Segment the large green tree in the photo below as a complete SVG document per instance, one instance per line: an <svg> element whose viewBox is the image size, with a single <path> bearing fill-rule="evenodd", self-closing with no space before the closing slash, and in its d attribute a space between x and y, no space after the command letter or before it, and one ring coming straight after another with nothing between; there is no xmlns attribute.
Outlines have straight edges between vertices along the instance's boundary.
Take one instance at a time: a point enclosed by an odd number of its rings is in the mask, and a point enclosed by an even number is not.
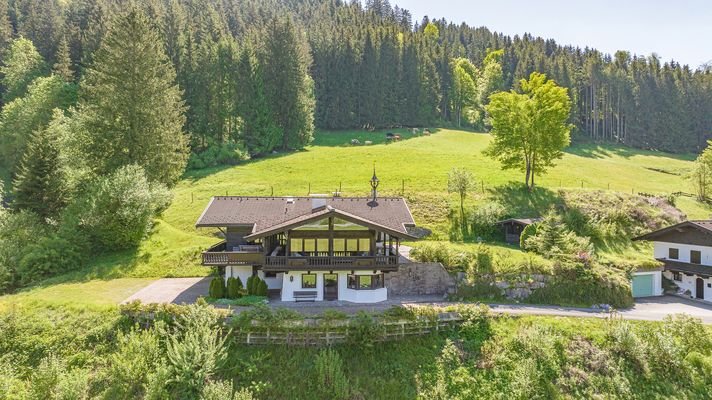
<svg viewBox="0 0 712 400"><path fill-rule="evenodd" d="M22 210L29 210L45 218L57 217L66 204L68 199L64 167L60 159L59 140L54 129L47 128L35 131L29 141L25 152L19 165L16 177L13 186L15 197L13 201L13 207Z"/></svg>
<svg viewBox="0 0 712 400"><path fill-rule="evenodd" d="M45 128L52 118L53 110L58 108L64 110L74 104L76 100L76 86L65 82L58 76L36 78L27 90L27 94L14 100L5 106L0 113L0 165L13 172L19 159L25 151L26 144L33 132Z"/></svg>
<svg viewBox="0 0 712 400"><path fill-rule="evenodd" d="M455 117L455 122L459 128L462 124L463 115L470 122L473 116L476 112L479 98L478 80L479 72L469 59L463 58L457 58L452 61L452 73L453 79L450 99L452 112Z"/></svg>
<svg viewBox="0 0 712 400"><path fill-rule="evenodd" d="M239 115L242 121L241 128L241 137L250 155L257 156L269 153L280 143L280 137L271 115L271 110L265 94L265 86L261 68L250 45L246 45L240 53L237 65L237 80L238 92L236 101Z"/></svg>
<svg viewBox="0 0 712 400"><path fill-rule="evenodd" d="M312 141L314 110L313 83L307 72L311 61L308 45L290 18L274 19L268 24L265 40L263 59L264 71L264 81L268 100L271 107L274 121L281 134L281 146L284 151L290 148L300 148Z"/></svg>
<svg viewBox="0 0 712 400"><path fill-rule="evenodd" d="M82 85L83 95L80 100L79 112L86 139L84 147L88 162L98 174L107 174L125 165L136 164L143 167L149 180L171 185L175 183L183 172L187 161L187 138L183 131L185 106L181 98L181 92L175 82L175 72L164 51L160 35L153 29L151 23L142 11L132 8L113 20Z"/></svg>
<svg viewBox="0 0 712 400"><path fill-rule="evenodd" d="M4 54L3 53L9 45L12 39L13 35L13 30L11 22L9 18L9 8L7 0L0 0L0 54Z"/></svg>
<svg viewBox="0 0 712 400"><path fill-rule="evenodd" d="M4 53L2 59L2 66L0 66L0 73L2 77L1 83L4 90L2 100L6 103L24 95L31 82L45 72L46 67L43 59L31 41L21 37L12 41L9 47Z"/></svg>
<svg viewBox="0 0 712 400"><path fill-rule="evenodd" d="M518 169L525 172L525 185L531 190L535 182L535 175L543 173L548 168L554 165L554 161L562 157L564 148L569 145L571 125L567 123L570 111L571 103L566 89L558 86L553 80L548 80L544 74L533 72L529 79L520 81L521 93L513 91L496 93L490 96L490 101L486 108L492 125L492 141L485 153L501 162L504 169Z"/></svg>

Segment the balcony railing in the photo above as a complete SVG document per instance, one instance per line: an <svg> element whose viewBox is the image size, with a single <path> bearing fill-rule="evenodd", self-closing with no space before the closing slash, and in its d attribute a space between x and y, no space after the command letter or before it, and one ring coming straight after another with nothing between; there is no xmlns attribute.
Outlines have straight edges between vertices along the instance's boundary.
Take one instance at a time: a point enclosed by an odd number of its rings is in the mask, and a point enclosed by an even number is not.
<svg viewBox="0 0 712 400"><path fill-rule="evenodd" d="M242 251L227 251L225 242L221 242L202 253L202 264L212 266L245 265L263 265L266 270L293 269L303 268L316 269L338 269L363 268L393 269L397 268L399 257L392 250L390 255L363 255L357 252L334 252L332 257L326 252L312 252L297 256L266 256L261 247Z"/></svg>

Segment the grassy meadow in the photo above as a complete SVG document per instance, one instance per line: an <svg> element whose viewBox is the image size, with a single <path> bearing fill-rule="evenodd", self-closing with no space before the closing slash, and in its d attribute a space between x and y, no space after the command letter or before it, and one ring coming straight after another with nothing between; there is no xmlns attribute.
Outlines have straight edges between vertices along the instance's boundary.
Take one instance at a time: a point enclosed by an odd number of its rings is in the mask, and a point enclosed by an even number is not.
<svg viewBox="0 0 712 400"><path fill-rule="evenodd" d="M48 303L91 305L101 307L127 296L129 291L149 282L151 278L207 275L211 271L199 265L199 252L219 240L215 235L218 230L197 230L193 225L213 195L286 195L303 196L309 193L330 193L340 189L344 196L367 196L374 161L380 182L380 195L405 195L418 224L433 230L435 239L447 239L449 210L458 206L456 196L447 194L447 172L454 167L464 167L473 172L477 181L477 190L467 201L472 204L495 198L513 212L523 216L543 212L557 197L558 188L577 188L660 194L692 190L684 176L692 165L693 155L676 155L597 144L578 144L568 149L562 160L544 176L537 177L538 188L531 194L520 190L523 173L514 170L502 171L498 163L482 155L490 139L488 134L436 128L431 136L414 136L408 129L391 130L404 138L396 143L385 144L385 131L370 132L358 131L318 132L312 145L302 151L275 154L236 165L187 172L183 180L175 187L173 203L156 222L154 232L135 250L98 257L85 269L52 279L18 294L0 297L0 306L37 300ZM677 197L677 206L691 218L707 218L711 209L689 197ZM371 145L350 145L352 139L372 141Z"/></svg>

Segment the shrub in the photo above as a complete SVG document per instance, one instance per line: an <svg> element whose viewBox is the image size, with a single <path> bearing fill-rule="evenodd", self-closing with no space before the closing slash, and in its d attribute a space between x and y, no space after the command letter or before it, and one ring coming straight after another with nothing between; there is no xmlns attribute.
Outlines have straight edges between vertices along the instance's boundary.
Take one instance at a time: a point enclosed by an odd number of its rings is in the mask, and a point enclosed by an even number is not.
<svg viewBox="0 0 712 400"><path fill-rule="evenodd" d="M240 297L241 297L240 291L241 289L241 284L239 284L239 278L230 277L227 281L227 298L232 299L236 299Z"/></svg>
<svg viewBox="0 0 712 400"><path fill-rule="evenodd" d="M344 372L342 360L338 352L332 349L323 349L316 355L315 365L319 387L325 398L336 399L348 399L350 392L350 386L347 378Z"/></svg>
<svg viewBox="0 0 712 400"><path fill-rule="evenodd" d="M49 234L49 229L43 222L40 217L33 213L28 211L21 211L17 213L0 215L0 293L18 286L20 282L20 277L18 272L20 261L31 249L38 241Z"/></svg>
<svg viewBox="0 0 712 400"><path fill-rule="evenodd" d="M76 199L68 208L64 219L69 223L75 224L88 235L97 246L104 249L116 250L135 247L149 232L154 215L167 207L171 199L171 193L164 185L149 183L142 168L133 164L120 168L110 175L100 177L90 184L85 192Z"/></svg>
<svg viewBox="0 0 712 400"><path fill-rule="evenodd" d="M198 153L191 153L187 166L188 170L200 169L220 165L235 165L242 161L249 159L249 155L235 141L221 144L212 143L204 150Z"/></svg>
<svg viewBox="0 0 712 400"><path fill-rule="evenodd" d="M246 283L246 288L249 296L254 294L254 283L255 279L258 279L258 277L254 275L249 276Z"/></svg>
<svg viewBox="0 0 712 400"><path fill-rule="evenodd" d="M157 364L161 363L163 352L156 330L151 329L142 331L134 330L125 334L120 332L117 336L117 351L109 357L109 367L107 375L111 383L107 393L108 398L138 398L149 383L149 378L156 368Z"/></svg>
<svg viewBox="0 0 712 400"><path fill-rule="evenodd" d="M370 348L383 336L383 326L376 321L373 317L364 311L360 311L351 319L348 330L348 341L357 346L364 348Z"/></svg>
<svg viewBox="0 0 712 400"><path fill-rule="evenodd" d="M268 287L265 281L260 279L257 284L256 287L256 293L254 293L258 296L267 296L268 294Z"/></svg>
<svg viewBox="0 0 712 400"><path fill-rule="evenodd" d="M225 283L223 277L214 277L210 283L209 292L209 296L213 298L218 299L225 297Z"/></svg>
<svg viewBox="0 0 712 400"><path fill-rule="evenodd" d="M227 358L227 349L225 345L226 337L217 323L218 314L209 306L196 304L187 307L186 313L181 316L178 323L182 330L174 333L168 338L166 345L166 355L171 376L168 382L168 386L177 398L195 398L199 396L207 382L211 380L224 365Z"/></svg>
<svg viewBox="0 0 712 400"><path fill-rule="evenodd" d="M501 234L500 227L495 224L505 216L505 209L501 204L489 202L476 207L470 217L471 236L475 238L492 239L498 238Z"/></svg>
<svg viewBox="0 0 712 400"><path fill-rule="evenodd" d="M17 274L22 285L26 285L37 281L43 278L69 271L77 269L84 264L85 258L85 254L81 235L74 235L70 238L66 238L56 234L46 237L38 238L27 248L27 252L21 259L18 267Z"/></svg>
<svg viewBox="0 0 712 400"><path fill-rule="evenodd" d="M522 231L520 235L520 242L519 244L521 249L529 250L526 244L529 239L537 234L537 229L538 223L532 223L534 224L527 225Z"/></svg>

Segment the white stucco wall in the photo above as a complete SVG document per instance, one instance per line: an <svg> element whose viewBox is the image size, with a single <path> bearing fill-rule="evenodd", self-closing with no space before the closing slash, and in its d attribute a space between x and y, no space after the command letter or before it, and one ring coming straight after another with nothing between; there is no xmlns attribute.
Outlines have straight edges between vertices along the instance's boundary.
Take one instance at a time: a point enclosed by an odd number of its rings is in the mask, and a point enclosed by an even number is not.
<svg viewBox="0 0 712 400"><path fill-rule="evenodd" d="M676 285L683 291L689 291L691 297L696 298L696 281L698 277L697 275L689 276L681 272L682 281L677 281L673 280L673 272L669 271L662 272L664 277L670 280ZM709 284L712 284L712 279L708 278L703 278L704 286L704 300L708 302L712 302L712 288L708 287Z"/></svg>
<svg viewBox="0 0 712 400"><path fill-rule="evenodd" d="M387 291L386 287L373 290L355 290L347 288L347 276L351 271L334 271L338 278L338 300L360 303L376 303L387 299ZM283 274L281 297L282 301L295 301L294 296L294 291L317 291L317 296L316 301L323 301L323 296L324 274L330 274L327 272L310 271L317 277L317 287L313 289L306 289L301 287L302 279L302 274L306 274L308 271L291 271ZM355 275L373 275L373 270L367 271L355 271ZM290 277L293 277L293 281L290 281Z"/></svg>
<svg viewBox="0 0 712 400"><path fill-rule="evenodd" d="M280 289L282 288L283 280L282 273L278 273L277 272L276 277L266 277L264 272L260 270L258 272L258 277L266 282L268 289Z"/></svg>
<svg viewBox="0 0 712 400"><path fill-rule="evenodd" d="M677 248L679 251L679 257L676 261L688 263L690 262L690 250L697 250L701 252L701 264L704 265L712 266L712 247L682 244L663 242L654 242L654 257L657 259L669 259L669 248Z"/></svg>
<svg viewBox="0 0 712 400"><path fill-rule="evenodd" d="M239 277L244 287L247 283L247 279L252 275L252 266L227 266L225 269L225 277L226 283L228 278L233 277Z"/></svg>
<svg viewBox="0 0 712 400"><path fill-rule="evenodd" d="M645 275L653 275L653 286L654 290L653 295L655 296L659 296L663 295L662 278L662 271L638 271L633 273L634 276Z"/></svg>
<svg viewBox="0 0 712 400"><path fill-rule="evenodd" d="M701 264L709 267L712 273L712 247L664 242L654 242L654 257L661 259L668 259L669 253L669 248L675 248L679 249L679 258L675 261L690 263L690 250L697 250L701 252ZM681 272L681 281L677 281L673 280L673 273L669 271L664 271L663 276L671 281L684 291L689 291L692 297L696 297L696 282L699 275L688 275ZM704 286L704 300L712 303L712 288L707 286L712 283L712 278L703 278Z"/></svg>

